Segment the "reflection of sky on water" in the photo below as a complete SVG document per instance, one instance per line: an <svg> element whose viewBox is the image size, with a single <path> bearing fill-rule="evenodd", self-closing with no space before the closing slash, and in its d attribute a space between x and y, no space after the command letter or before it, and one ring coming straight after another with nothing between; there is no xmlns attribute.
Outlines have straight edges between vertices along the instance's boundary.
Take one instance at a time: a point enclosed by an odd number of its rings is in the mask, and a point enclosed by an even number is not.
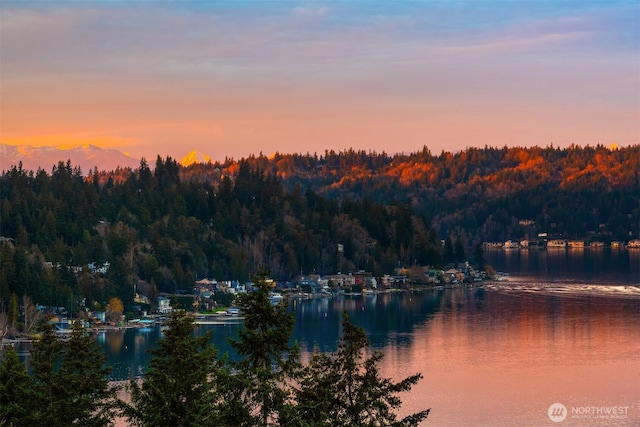
<svg viewBox="0 0 640 427"><path fill-rule="evenodd" d="M460 289L433 291L388 293L369 296L348 296L337 298L323 298L291 301L290 309L294 312L296 321L291 340L299 343L303 352L311 352L316 345L322 351L335 351L342 332L342 312L346 311L355 324L365 329L374 349L400 351L411 348L417 330L422 328L443 311L452 316L464 316L470 322L479 322L488 315L493 319L518 314L513 312L514 301L503 301L505 291L488 290L478 288L471 290ZM128 376L128 372L142 372L149 360L146 349L151 348L162 334L159 326L140 330L110 331L98 337L115 369L113 377L120 378ZM236 337L241 324L236 321L224 321L219 324L198 326L196 333L200 334L209 329L214 329L213 341L220 355L228 353L232 359L236 356L228 341L228 337ZM542 311L544 316L551 320L563 319L566 314L562 309L566 304L565 298L555 295L517 293L516 303L537 297L537 310ZM591 301L599 298L586 296L573 296L586 311ZM487 294L492 297L487 301Z"/></svg>
<svg viewBox="0 0 640 427"><path fill-rule="evenodd" d="M301 344L303 350L312 351L316 344L321 351L335 351L342 332L342 312L346 310L352 322L368 331L368 336L374 348L381 349L391 345L407 346L416 324L422 323L438 309L441 294L436 292L416 293L400 293L380 294L369 296L346 296L342 298L327 298L297 301L292 304L296 318L296 327L292 336Z"/></svg>
<svg viewBox="0 0 640 427"><path fill-rule="evenodd" d="M390 346L404 348L409 346L415 326L424 322L438 310L442 292L401 293L333 298L321 298L305 300L292 300L290 308L295 314L296 322L291 343L297 341L303 352L311 352L316 345L322 351L335 351L342 332L342 312L347 311L352 321L368 331L373 348L384 349ZM157 325L151 328L108 331L97 336L108 357L108 363L115 368L112 374L113 379L126 379L132 375L137 376L143 372L150 359L147 349L152 348L162 335L161 328ZM214 330L213 341L221 356L227 352L231 358L238 357L228 341L228 337L236 337L241 323L231 320L226 320L214 325L199 325L195 333L201 334L210 329Z"/></svg>
<svg viewBox="0 0 640 427"><path fill-rule="evenodd" d="M398 380L419 372L425 377L403 399L402 415L429 407L433 409L426 425L451 426L496 425L513 426L550 424L546 411L551 403L560 402L567 406L629 406L626 419L602 420L588 425L636 426L640 415L640 347L640 298L636 295L621 295L618 284L639 283L640 257L627 252L613 253L604 251L592 254L585 251L552 253L513 251L508 256L505 251L487 258L497 269L512 274L508 282L483 288L379 294L372 296L350 296L291 301L291 308L297 320L292 339L299 342L305 360L316 344L322 351L335 351L341 334L341 314L346 310L355 324L365 328L374 349L385 352L380 368L382 375ZM122 331L121 349L108 356L116 379L141 374L149 359L146 349L154 344L160 335L159 327L143 333L134 330ZM226 322L219 325L200 325L197 334L213 327L215 344L221 354L228 352L234 356L226 337L237 335L240 324ZM566 419L562 424L568 426L585 425L585 420ZM104 343L108 354L114 348ZM617 288L615 296L607 292Z"/></svg>
<svg viewBox="0 0 640 427"><path fill-rule="evenodd" d="M354 323L368 330L373 349L384 349L390 346L399 348L408 347L416 324L422 323L437 310L442 292L416 293L396 293L338 298L321 298L305 300L292 300L290 308L295 314L296 322L291 343L297 341L303 352L311 352L316 344L321 351L335 351L342 332L342 313L345 309ZM111 376L115 379L126 379L132 375L137 376L143 372L150 359L146 350L153 347L162 334L160 327L157 325L151 328L108 331L98 336L108 357L108 363L115 368ZM221 356L227 352L231 358L238 357L228 341L228 337L236 337L241 323L231 320L226 320L214 325L199 325L195 333L201 334L210 329L214 330L213 341Z"/></svg>
<svg viewBox="0 0 640 427"><path fill-rule="evenodd" d="M407 354L396 351L385 352L382 371L397 379L419 371L425 376L405 399L406 412L422 408L426 404L434 409L426 425L442 426L473 425L490 426L550 425L546 412L550 404L560 401L569 408L576 406L629 406L629 416L624 419L597 420L567 419L562 425L606 425L627 426L636 425L640 415L640 389L637 382L640 377L640 301L637 296L630 298L578 293L561 295L536 292L486 290L478 306L479 293L446 293L441 310L426 323L417 327ZM459 310L457 302L462 300L467 310Z"/></svg>
<svg viewBox="0 0 640 427"><path fill-rule="evenodd" d="M300 343L305 361L316 343L322 351L335 351L341 332L341 312L346 309L354 323L366 329L374 349L384 351L384 358L380 366L381 374L398 380L418 372L424 377L409 394L404 395L402 413L407 414L429 407L434 408L426 425L450 426L463 425L547 425L546 411L550 404L560 401L566 405L607 405L630 406L630 417L610 425L633 425L640 416L640 390L637 385L640 377L640 300L637 295L628 297L583 293L584 284L566 286L577 289L574 293L550 294L543 288L528 287L523 290L495 288L455 289L409 293L397 293L294 301L291 307L297 317L293 338ZM146 349L153 345L160 335L159 327L147 331L129 330L106 336L105 347L117 379L141 375L149 359ZM237 335L239 323L226 322L222 324L199 326L197 333L213 328L215 344L221 354L231 350L226 337ZM567 419L562 425L583 425L584 421ZM117 352L108 342L111 338L122 344Z"/></svg>
<svg viewBox="0 0 640 427"><path fill-rule="evenodd" d="M629 406L628 418L586 425L636 425L640 415L640 346L640 299L637 295L610 295L600 292L583 291L589 283L562 285L563 293L550 292L540 278L536 285L495 287L402 293L296 301L291 304L297 320L293 338L299 342L305 359L316 343L322 351L335 351L341 332L341 312L346 309L354 323L365 328L375 349L385 352L380 367L381 374L398 380L419 372L425 377L403 399L402 414L408 414L431 406L433 410L426 425L450 426L465 425L548 425L547 410L550 404L560 402L567 406ZM147 349L153 347L162 334L160 326L145 329L111 330L96 336L108 356L108 363L114 367L113 379L123 379L141 376L150 359ZM226 337L237 335L240 323L227 321L220 324L199 326L196 333L214 329L214 343L221 354L231 350ZM562 424L569 426L585 425L583 420L566 419Z"/></svg>

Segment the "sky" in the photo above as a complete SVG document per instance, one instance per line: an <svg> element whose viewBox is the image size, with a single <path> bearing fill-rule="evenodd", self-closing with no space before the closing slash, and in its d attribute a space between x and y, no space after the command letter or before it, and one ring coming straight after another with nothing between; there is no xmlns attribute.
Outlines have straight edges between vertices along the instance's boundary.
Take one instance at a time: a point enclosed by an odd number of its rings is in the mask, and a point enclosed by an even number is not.
<svg viewBox="0 0 640 427"><path fill-rule="evenodd" d="M193 149L216 160L277 152L322 154L327 150L353 149L388 153L415 152L426 146L434 153L488 146L636 145L640 143L640 1L541 0L407 1L271 1L267 0L191 1L28 1L1 0L0 5L0 143L12 145L66 145L91 144L154 160L157 155L180 159Z"/></svg>

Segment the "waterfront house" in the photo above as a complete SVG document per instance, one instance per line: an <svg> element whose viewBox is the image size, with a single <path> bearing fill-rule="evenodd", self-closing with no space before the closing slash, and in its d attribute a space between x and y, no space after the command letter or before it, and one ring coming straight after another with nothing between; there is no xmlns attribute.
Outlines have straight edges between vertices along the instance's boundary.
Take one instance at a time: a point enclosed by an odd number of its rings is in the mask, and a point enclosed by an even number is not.
<svg viewBox="0 0 640 427"><path fill-rule="evenodd" d="M163 314L168 314L172 312L172 307L169 299L165 297L160 296L159 298L158 296L158 313Z"/></svg>
<svg viewBox="0 0 640 427"><path fill-rule="evenodd" d="M483 242L483 247L485 250L489 250L502 249L503 245L503 243L497 242Z"/></svg>
<svg viewBox="0 0 640 427"><path fill-rule="evenodd" d="M503 245L503 248L506 249L517 249L519 248L519 244L518 243L511 240L507 240Z"/></svg>
<svg viewBox="0 0 640 427"><path fill-rule="evenodd" d="M452 268L447 270L444 273L444 278L446 282L451 283L459 283L463 282L465 277L464 275L465 274L460 271Z"/></svg>
<svg viewBox="0 0 640 427"><path fill-rule="evenodd" d="M558 248L562 249L566 248L567 244L565 240L559 239L552 239L554 240L549 240L547 243L547 248Z"/></svg>
<svg viewBox="0 0 640 427"><path fill-rule="evenodd" d="M342 288L351 288L355 284L355 280L354 276L339 273L335 275L329 275L325 276L325 280L326 279L335 286Z"/></svg>
<svg viewBox="0 0 640 427"><path fill-rule="evenodd" d="M384 288L398 288L403 287L406 282L408 281L408 277L405 275L385 275L381 277L381 286Z"/></svg>
<svg viewBox="0 0 640 427"><path fill-rule="evenodd" d="M297 286L302 289L305 290L305 289L309 291L315 291L317 284L317 282L315 281L310 277L301 276L298 280L297 282Z"/></svg>
<svg viewBox="0 0 640 427"><path fill-rule="evenodd" d="M104 311L95 311L90 314L90 318L95 319L96 322L101 323L105 323L106 321L106 312Z"/></svg>
<svg viewBox="0 0 640 427"><path fill-rule="evenodd" d="M640 239L635 239L628 242L627 247L629 249L640 249Z"/></svg>
<svg viewBox="0 0 640 427"><path fill-rule="evenodd" d="M430 269L427 273L427 281L431 283L440 283L440 282L444 275L444 271L443 270L435 269Z"/></svg>

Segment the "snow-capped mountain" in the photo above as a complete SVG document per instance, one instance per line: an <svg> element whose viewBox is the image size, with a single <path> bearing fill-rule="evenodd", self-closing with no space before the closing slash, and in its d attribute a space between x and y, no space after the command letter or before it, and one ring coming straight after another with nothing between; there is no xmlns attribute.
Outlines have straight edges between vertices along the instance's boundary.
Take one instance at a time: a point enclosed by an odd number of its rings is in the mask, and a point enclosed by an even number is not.
<svg viewBox="0 0 640 427"><path fill-rule="evenodd" d="M89 144L74 146L45 146L41 147L25 146L16 146L0 144L0 172L6 171L22 162L22 169L36 171L40 168L50 173L53 167L61 161L66 163L69 159L73 167L79 166L85 176L96 167L100 170L112 171L118 166L136 168L140 165L140 161L121 152L113 149L105 149Z"/></svg>
<svg viewBox="0 0 640 427"><path fill-rule="evenodd" d="M207 163L211 161L211 158L207 155L193 150L180 160L180 164L185 167L195 163Z"/></svg>

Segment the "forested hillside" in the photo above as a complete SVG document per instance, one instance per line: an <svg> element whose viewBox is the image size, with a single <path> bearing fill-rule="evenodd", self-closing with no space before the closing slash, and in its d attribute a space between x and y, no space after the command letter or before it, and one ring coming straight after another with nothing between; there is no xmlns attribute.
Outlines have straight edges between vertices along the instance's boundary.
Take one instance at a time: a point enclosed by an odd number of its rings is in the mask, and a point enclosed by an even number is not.
<svg viewBox="0 0 640 427"><path fill-rule="evenodd" d="M153 170L143 161L137 170L120 170L101 183L97 171L86 177L69 163L59 163L50 175L42 170L36 172L13 168L1 178L2 194L1 223L0 300L8 302L13 295L27 295L39 304L65 306L108 301L111 296L119 296L128 308L132 303L134 285L141 280L148 285L147 294L192 289L195 279L206 277L222 280L245 280L264 265L275 279L289 280L300 274L350 272L363 269L376 274L390 272L398 265L432 265L440 263L440 238L424 219L402 202L383 205L367 200L327 199L310 190L286 189L275 175L244 161L239 163L233 178L227 175L218 182L188 179L175 160L158 158Z"/></svg>
<svg viewBox="0 0 640 427"><path fill-rule="evenodd" d="M458 153L444 152L436 156L427 149L407 155L393 155L351 150L339 153L328 151L321 155L282 155L250 157L246 162L280 178L287 188L310 188L318 194L333 199L344 197L359 199L365 198L384 204L395 202L408 203L416 212L426 215L441 237L448 235L460 236L469 248L481 241L502 241L534 236L541 232L573 239L610 241L637 238L640 201L640 145L611 149L599 145L595 147L534 148L470 148ZM192 165L182 173L197 181L235 174L238 162L228 161L220 164Z"/></svg>

